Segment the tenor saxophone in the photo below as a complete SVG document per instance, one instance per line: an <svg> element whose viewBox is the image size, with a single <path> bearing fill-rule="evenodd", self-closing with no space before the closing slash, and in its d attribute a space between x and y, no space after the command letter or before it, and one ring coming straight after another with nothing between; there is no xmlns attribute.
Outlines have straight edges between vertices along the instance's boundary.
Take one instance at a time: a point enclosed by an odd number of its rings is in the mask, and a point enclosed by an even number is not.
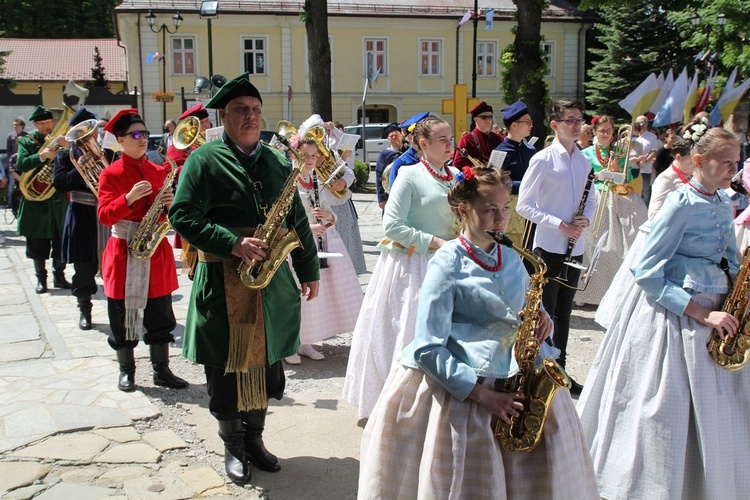
<svg viewBox="0 0 750 500"><path fill-rule="evenodd" d="M551 358L545 358L538 369L536 363L540 348L536 335L536 329L539 322L543 288L548 280L544 277L547 267L543 260L532 253L515 245L505 234L488 231L496 242L512 248L522 256L533 264L534 273L531 277L526 293L526 305L522 312L522 323L518 330L514 353L520 371L508 379L497 380L495 387L499 392L522 393L526 396L522 403L524 407L520 412L518 417L510 417L510 425L498 418L494 428L495 437L504 450L510 452L531 451L537 446L541 438L545 422L553 396L558 388L569 388L571 384L570 378L559 364Z"/></svg>
<svg viewBox="0 0 750 500"><path fill-rule="evenodd" d="M162 200L165 193L173 188L174 179L177 171L176 165L174 161L167 157L170 165L171 169L164 181L163 185L156 197L153 203L139 224L134 235L129 244L129 252L135 257L141 259L150 259L154 254L159 244L171 227L167 218L159 222L159 218L164 208L164 205Z"/></svg>

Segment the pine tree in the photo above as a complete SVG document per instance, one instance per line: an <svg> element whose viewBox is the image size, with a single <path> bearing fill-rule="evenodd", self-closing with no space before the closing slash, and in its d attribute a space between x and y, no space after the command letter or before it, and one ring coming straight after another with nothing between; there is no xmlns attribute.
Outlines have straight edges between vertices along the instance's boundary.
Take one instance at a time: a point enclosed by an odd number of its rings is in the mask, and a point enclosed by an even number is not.
<svg viewBox="0 0 750 500"><path fill-rule="evenodd" d="M86 88L100 87L109 88L108 79L107 81L105 69L102 64L103 59L97 46L95 46L94 56L94 60L95 64L91 71L92 81L87 83Z"/></svg>

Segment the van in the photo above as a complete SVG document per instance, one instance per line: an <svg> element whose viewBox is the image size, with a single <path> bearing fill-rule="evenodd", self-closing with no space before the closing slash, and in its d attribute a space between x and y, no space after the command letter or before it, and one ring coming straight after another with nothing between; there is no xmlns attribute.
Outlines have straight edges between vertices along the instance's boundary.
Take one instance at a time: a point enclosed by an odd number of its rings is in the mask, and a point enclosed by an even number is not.
<svg viewBox="0 0 750 500"><path fill-rule="evenodd" d="M366 134L367 158L370 167L374 168L380 152L389 146L389 141L382 136L385 129L390 123L368 123L365 127ZM356 146L355 153L355 160L362 160L363 151L362 144L362 124L353 124L344 128L345 133L361 136Z"/></svg>

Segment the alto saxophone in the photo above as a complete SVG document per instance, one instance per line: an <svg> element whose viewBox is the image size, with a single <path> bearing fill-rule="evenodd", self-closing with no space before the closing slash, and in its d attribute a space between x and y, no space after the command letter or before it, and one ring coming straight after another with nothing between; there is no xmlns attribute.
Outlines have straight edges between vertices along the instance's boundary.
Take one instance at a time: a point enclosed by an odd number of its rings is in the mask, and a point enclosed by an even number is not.
<svg viewBox="0 0 750 500"><path fill-rule="evenodd" d="M154 254L159 244L171 227L167 218L160 222L159 217L164 209L164 205L162 200L165 193L173 187L174 180L177 170L175 162L170 158L166 158L169 162L171 169L164 181L163 185L156 197L153 203L139 224L134 235L129 244L129 250L132 256L141 259L150 259Z"/></svg>
<svg viewBox="0 0 750 500"><path fill-rule="evenodd" d="M722 310L736 317L740 323L737 333L732 337L726 337L722 339L718 331L713 329L707 348L711 356L720 367L729 371L737 371L746 365L750 359L750 323L748 319L750 312L748 308L748 293L750 293L750 249L746 249L733 289L724 302Z"/></svg>
<svg viewBox="0 0 750 500"><path fill-rule="evenodd" d="M257 227L252 237L261 240L267 244L269 249L266 258L262 260L252 259L250 265L243 261L239 264L237 271L244 286L253 289L262 289L268 285L278 268L290 252L301 245L300 239L292 227L286 233L282 232L284 222L292 206L296 189L296 181L304 166L304 160L300 152L288 145L287 141L282 141L297 159L297 165L290 174L278 197L266 214L266 221Z"/></svg>
<svg viewBox="0 0 750 500"><path fill-rule="evenodd" d="M488 231L495 241L513 249L534 265L534 271L525 295L526 305L522 312L522 323L517 332L514 355L519 366L519 372L510 378L496 381L495 391L511 393L522 393L526 396L522 403L524 407L520 412L518 417L510 417L510 425L498 418L494 430L495 436L501 446L508 452L531 451L537 446L541 438L545 422L553 396L558 388L569 388L571 384L570 378L559 364L551 358L544 358L541 368L536 368L536 361L540 348L536 335L536 329L539 322L543 288L548 280L544 277L547 267L543 260L532 253L515 245L505 234Z"/></svg>

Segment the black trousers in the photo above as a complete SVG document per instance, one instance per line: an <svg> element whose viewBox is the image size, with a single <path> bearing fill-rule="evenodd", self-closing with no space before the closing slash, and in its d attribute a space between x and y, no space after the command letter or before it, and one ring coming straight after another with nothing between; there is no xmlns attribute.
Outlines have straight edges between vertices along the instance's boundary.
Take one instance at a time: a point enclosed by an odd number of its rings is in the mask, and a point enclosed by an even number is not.
<svg viewBox="0 0 750 500"><path fill-rule="evenodd" d="M95 277L98 270L98 265L97 261L92 263L75 263L73 264L75 272L72 278L72 288L71 292L74 297L89 297L97 293L98 287L95 281Z"/></svg>
<svg viewBox="0 0 750 500"><path fill-rule="evenodd" d="M50 239L26 237L26 257L35 260L46 260L50 258L50 250L52 259L59 260L61 259L61 246L62 242L60 234L55 236L57 237Z"/></svg>
<svg viewBox="0 0 750 500"><path fill-rule="evenodd" d="M237 382L235 373L225 373L225 368L205 365L205 369L209 399L209 412L218 420L235 420L243 417L243 413L237 410ZM281 359L271 365L266 365L266 391L269 399L282 400L285 384L285 377Z"/></svg>
<svg viewBox="0 0 750 500"><path fill-rule="evenodd" d="M177 325L172 307L172 296L169 294L164 296L148 299L144 312L143 324L146 332L143 336L144 343L148 345L159 345L174 342L172 332ZM139 340L126 341L125 316L125 300L108 298L108 313L111 330L108 340L109 345L115 350L133 348L138 344Z"/></svg>
<svg viewBox="0 0 750 500"><path fill-rule="evenodd" d="M543 291L542 301L545 309L552 318L554 325L553 345L562 351L558 360L560 366L565 367L570 326L570 319L576 290L562 285L551 279L557 277L564 264L565 255L552 253L538 247L534 249L534 253L543 259L547 266L547 271L545 275L549 280ZM573 287L577 286L580 276L581 270L566 265L567 269L568 284ZM572 257L575 262L582 263L582 256Z"/></svg>

